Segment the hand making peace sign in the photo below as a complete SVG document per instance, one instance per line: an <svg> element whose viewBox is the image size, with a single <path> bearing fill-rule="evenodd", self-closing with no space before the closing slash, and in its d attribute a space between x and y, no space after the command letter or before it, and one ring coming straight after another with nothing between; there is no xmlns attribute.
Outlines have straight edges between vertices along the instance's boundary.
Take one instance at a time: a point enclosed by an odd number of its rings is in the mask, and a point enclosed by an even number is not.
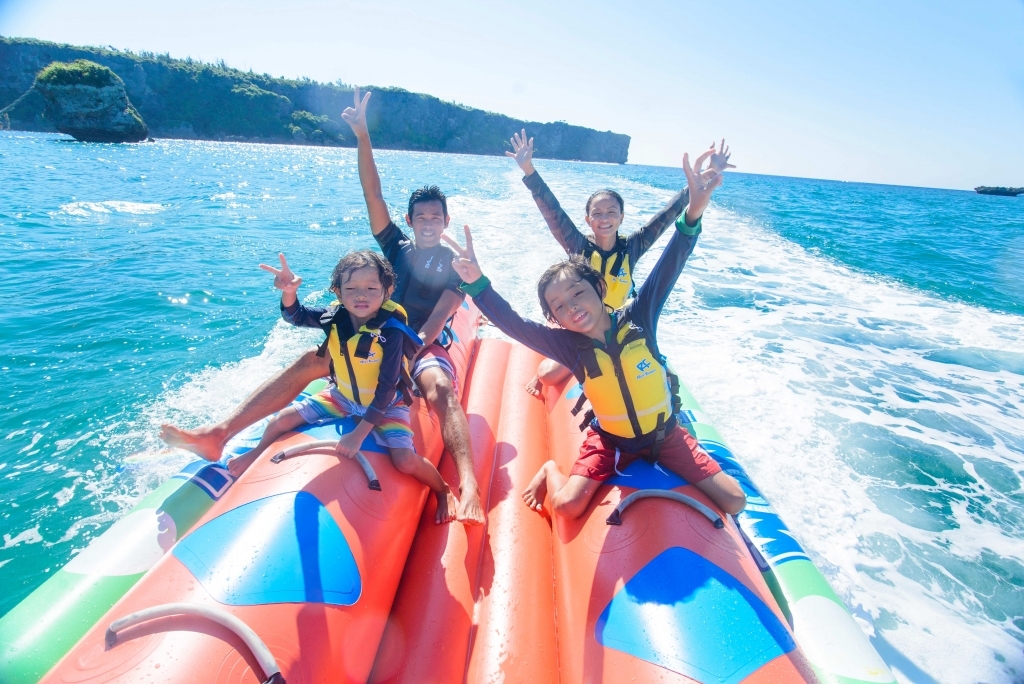
<svg viewBox="0 0 1024 684"><path fill-rule="evenodd" d="M296 301L296 292L302 282L302 278L294 274L290 268L283 253L279 253L279 258L281 265L281 270L265 264L259 264L260 268L275 275L274 286L278 289L282 290L282 301L287 307Z"/></svg>
<svg viewBox="0 0 1024 684"><path fill-rule="evenodd" d="M342 112L341 117L344 121L348 123L357 137L366 136L368 132L366 116L366 107L373 92L367 92L364 96L360 97L360 88L356 87L353 94L354 100L354 106L347 108Z"/></svg>
<svg viewBox="0 0 1024 684"><path fill-rule="evenodd" d="M458 256L452 260L452 266L465 283L469 284L481 278L483 274L477 262L474 250L470 228L468 225L464 225L466 248L461 247L458 242L445 234L441 236L452 248Z"/></svg>

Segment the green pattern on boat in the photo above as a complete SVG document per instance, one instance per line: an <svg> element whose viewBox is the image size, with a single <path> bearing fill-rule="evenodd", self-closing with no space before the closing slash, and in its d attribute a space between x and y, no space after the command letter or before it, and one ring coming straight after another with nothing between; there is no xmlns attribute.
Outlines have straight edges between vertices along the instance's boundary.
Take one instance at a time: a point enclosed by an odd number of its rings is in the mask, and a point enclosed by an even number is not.
<svg viewBox="0 0 1024 684"><path fill-rule="evenodd" d="M861 628L829 583L793 536L778 514L753 483L688 390L681 386L679 394L682 402L680 417L682 423L727 473L739 480L747 496L748 506L736 519L752 547L751 552L760 567L767 584L793 628L795 638L822 681L827 684L890 684L896 680Z"/></svg>

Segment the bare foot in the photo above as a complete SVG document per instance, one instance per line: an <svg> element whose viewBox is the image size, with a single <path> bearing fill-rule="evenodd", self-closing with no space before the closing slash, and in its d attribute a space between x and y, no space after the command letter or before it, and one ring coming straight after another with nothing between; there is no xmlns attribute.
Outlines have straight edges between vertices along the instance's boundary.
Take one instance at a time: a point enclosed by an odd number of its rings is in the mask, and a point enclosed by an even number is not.
<svg viewBox="0 0 1024 684"><path fill-rule="evenodd" d="M455 517L455 512L458 506L458 502L450 489L446 488L443 492L435 492L435 496L437 500L437 507L435 515L435 524L441 524L450 523Z"/></svg>
<svg viewBox="0 0 1024 684"><path fill-rule="evenodd" d="M210 461L218 461L222 457L223 449L227 439L223 431L217 427L200 427L193 430L185 430L169 424L161 425L160 438L170 446L188 450Z"/></svg>
<svg viewBox="0 0 1024 684"><path fill-rule="evenodd" d="M532 509L539 511L543 510L543 501L547 492L547 470L549 461L542 466L524 491L522 497L527 506Z"/></svg>
<svg viewBox="0 0 1024 684"><path fill-rule="evenodd" d="M532 379L527 384L525 388L526 392L531 395L539 398L543 389L543 385L538 375L534 375Z"/></svg>
<svg viewBox="0 0 1024 684"><path fill-rule="evenodd" d="M230 473L236 479L249 468L256 459L257 454L251 451L246 454L234 458L228 461L227 465Z"/></svg>
<svg viewBox="0 0 1024 684"><path fill-rule="evenodd" d="M461 501L458 508L457 516L457 520L465 525L475 526L484 524L486 520L478 490L474 488L470 489L467 488L460 491Z"/></svg>

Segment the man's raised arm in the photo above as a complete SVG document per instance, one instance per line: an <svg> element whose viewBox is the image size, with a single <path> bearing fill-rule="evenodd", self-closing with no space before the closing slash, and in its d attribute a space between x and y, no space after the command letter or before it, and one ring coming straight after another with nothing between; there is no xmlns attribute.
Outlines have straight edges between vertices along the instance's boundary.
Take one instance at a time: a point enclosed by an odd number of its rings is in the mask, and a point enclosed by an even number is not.
<svg viewBox="0 0 1024 684"><path fill-rule="evenodd" d="M345 109L341 116L350 126L357 139L358 172L367 207L372 234L376 235L384 230L391 221L387 205L383 197L380 179L374 160L366 119L366 108L372 93L368 92L360 98L360 90L357 86L354 92L354 106Z"/></svg>

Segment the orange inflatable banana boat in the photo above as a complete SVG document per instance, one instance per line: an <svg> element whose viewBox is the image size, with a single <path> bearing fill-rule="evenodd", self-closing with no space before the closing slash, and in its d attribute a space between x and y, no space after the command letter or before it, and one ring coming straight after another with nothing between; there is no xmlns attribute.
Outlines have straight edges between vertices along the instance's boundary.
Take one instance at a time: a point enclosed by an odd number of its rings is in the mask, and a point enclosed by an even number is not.
<svg viewBox="0 0 1024 684"><path fill-rule="evenodd" d="M398 472L370 437L363 445L364 462L338 458L324 448L310 454L296 448L307 442L336 438L353 427L349 420L288 434L264 454L193 527L78 643L41 681L48 682L177 682L184 683L275 682L279 683L362 682L367 681L428 490L411 478ZM475 344L479 314L467 306L460 310L453 325L457 340L450 351L461 377L465 377ZM443 448L436 423L419 400L411 413L418 451L436 464Z"/></svg>

